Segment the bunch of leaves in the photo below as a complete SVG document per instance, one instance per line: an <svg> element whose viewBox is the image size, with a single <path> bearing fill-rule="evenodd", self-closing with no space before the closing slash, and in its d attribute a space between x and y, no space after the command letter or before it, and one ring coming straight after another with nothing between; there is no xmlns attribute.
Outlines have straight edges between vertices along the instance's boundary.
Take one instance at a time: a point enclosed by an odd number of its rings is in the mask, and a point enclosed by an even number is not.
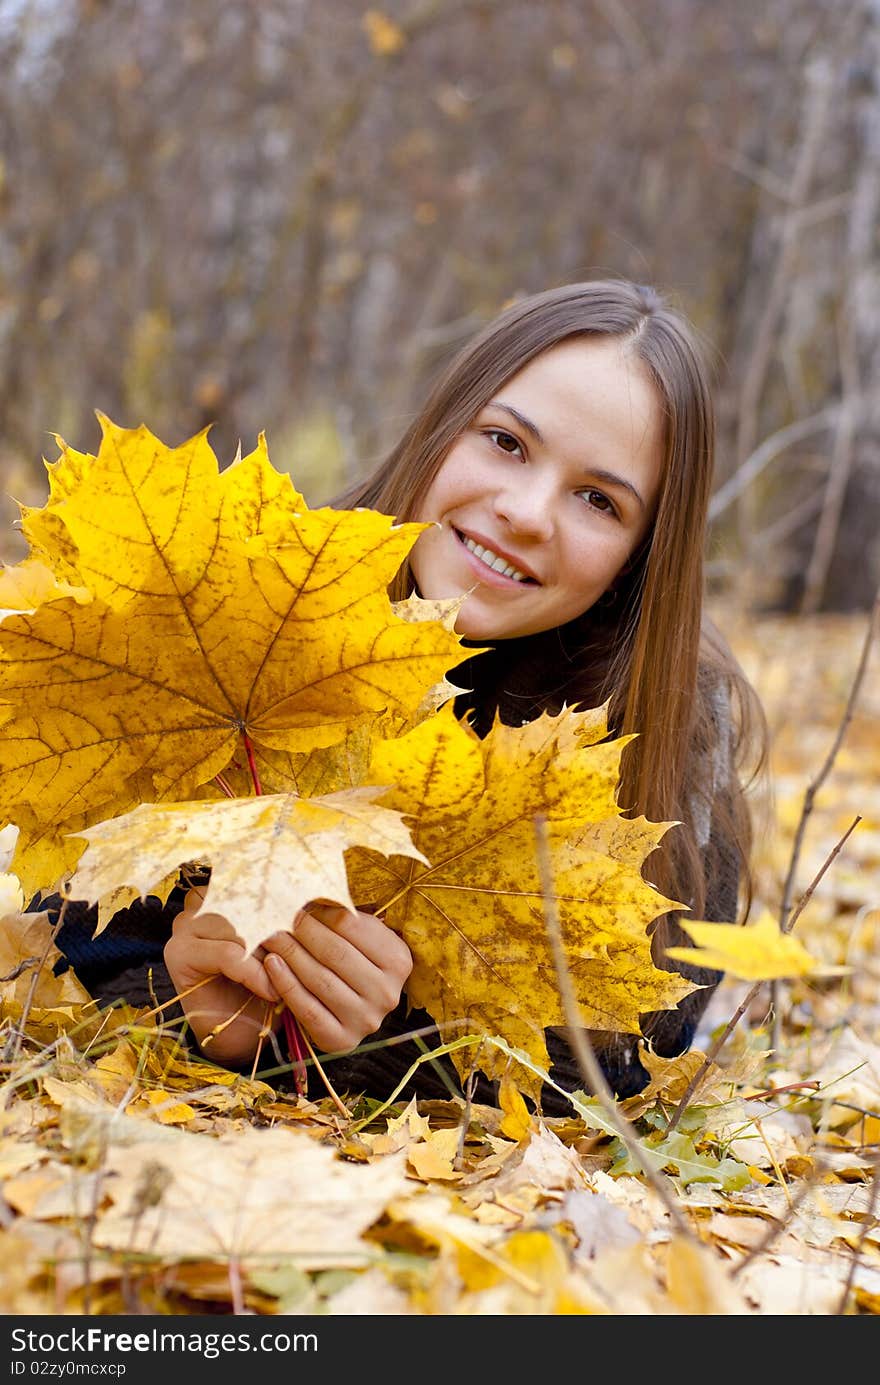
<svg viewBox="0 0 880 1385"><path fill-rule="evenodd" d="M62 447L60 459L50 466L50 496L45 508L23 511L22 527L34 557L54 580L30 608L3 620L0 689L6 704L2 740L0 812L21 829L13 868L31 890L53 885L72 869L84 846L79 829L147 802L186 801L210 783L219 798L225 770L246 757L259 784L261 758L277 752L294 758L344 739L347 732L383 712L405 720L414 714L427 688L460 658L458 639L439 621L411 621L395 613L385 591L424 525L400 525L372 511L310 511L287 477L271 467L262 437L256 451L221 472L203 433L177 449L166 448L145 429L124 430L103 419L103 442L96 458Z"/></svg>
<svg viewBox="0 0 880 1385"><path fill-rule="evenodd" d="M549 1064L544 1029L565 1023L546 937L533 834L537 814L548 824L563 937L584 1026L638 1032L641 1013L673 1006L692 987L652 962L647 925L675 905L644 880L641 868L670 825L623 820L615 800L624 738L609 741L604 712L569 709L517 729L497 724L483 740L453 715L446 676L464 655L452 625L459 603L389 602L387 587L424 527L365 510L309 509L288 478L273 468L262 436L255 451L221 471L204 434L169 449L143 427L127 431L102 418L103 440L95 457L60 443L45 507L21 511L31 556L0 577L0 605L12 610L0 623L0 818L19 829L13 868L29 893L58 888L102 906L102 927L128 897L168 893L182 865L195 862L212 868L205 907L225 914L250 949L316 898L373 910L403 935L415 957L408 998L434 1015L444 1036L466 1027L505 1039L540 1068ZM492 1076L510 1061L491 1047L476 1060ZM520 1079L535 1094L541 1081L528 1066ZM473 1049L455 1055L461 1071L474 1062Z"/></svg>

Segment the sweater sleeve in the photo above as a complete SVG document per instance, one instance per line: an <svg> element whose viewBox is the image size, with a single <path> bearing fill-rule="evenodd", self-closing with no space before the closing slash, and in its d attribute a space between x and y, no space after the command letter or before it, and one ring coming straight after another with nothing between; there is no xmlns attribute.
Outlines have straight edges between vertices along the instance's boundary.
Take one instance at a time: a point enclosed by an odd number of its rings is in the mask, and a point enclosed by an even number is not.
<svg viewBox="0 0 880 1385"><path fill-rule="evenodd" d="M82 901L69 900L55 941L63 958L55 965L56 974L71 968L88 991L102 1004L122 1000L134 1006L148 1007L168 999L175 991L163 961L164 946L171 934L174 917L183 905L185 891L177 886L164 905L154 896L139 900L115 914L107 926L95 937L99 909ZM53 925L59 919L62 905L61 897L55 895L40 903L39 908L46 911Z"/></svg>

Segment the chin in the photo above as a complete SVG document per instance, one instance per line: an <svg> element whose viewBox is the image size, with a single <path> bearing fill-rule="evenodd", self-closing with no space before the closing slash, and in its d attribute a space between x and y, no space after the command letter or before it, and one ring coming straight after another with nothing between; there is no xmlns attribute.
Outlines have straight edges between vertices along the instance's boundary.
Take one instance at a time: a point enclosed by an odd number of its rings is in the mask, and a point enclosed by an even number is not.
<svg viewBox="0 0 880 1385"><path fill-rule="evenodd" d="M491 622L469 621L457 621L455 627L456 633L464 639L476 643L495 643L500 641L517 639L534 632L525 630L513 629L500 629L492 626Z"/></svg>

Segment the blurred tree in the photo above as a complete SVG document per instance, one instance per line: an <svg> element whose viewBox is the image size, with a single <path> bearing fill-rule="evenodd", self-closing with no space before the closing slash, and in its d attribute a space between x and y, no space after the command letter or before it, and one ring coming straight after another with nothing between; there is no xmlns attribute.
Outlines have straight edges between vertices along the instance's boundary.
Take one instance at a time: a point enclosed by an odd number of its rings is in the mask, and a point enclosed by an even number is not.
<svg viewBox="0 0 880 1385"><path fill-rule="evenodd" d="M621 273L671 290L714 346L721 440L711 573L719 586L746 573L751 601L815 608L864 606L880 579L880 465L876 382L880 333L877 221L880 133L879 0L743 0L735 7L680 0L389 0L372 8L354 0L184 0L0 0L0 474L3 492L43 491L38 458L53 430L83 449L97 444L96 407L123 423L146 422L170 444L213 421L212 443L223 461L265 428L271 452L316 503L376 460L398 435L432 373L460 342L513 295L578 278Z"/></svg>

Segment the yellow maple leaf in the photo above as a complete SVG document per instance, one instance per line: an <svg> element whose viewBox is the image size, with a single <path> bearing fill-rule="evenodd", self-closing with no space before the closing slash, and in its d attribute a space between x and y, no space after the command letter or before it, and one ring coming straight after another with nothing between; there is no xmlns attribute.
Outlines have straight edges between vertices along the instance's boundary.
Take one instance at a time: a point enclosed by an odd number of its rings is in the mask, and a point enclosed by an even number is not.
<svg viewBox="0 0 880 1385"><path fill-rule="evenodd" d="M793 936L782 932L777 921L766 909L753 923L741 928L733 928L728 924L718 924L682 919L682 926L696 943L696 947L670 947L665 950L670 958L721 970L741 980L756 981L811 976L848 974L853 968L827 964L816 958Z"/></svg>
<svg viewBox="0 0 880 1385"><path fill-rule="evenodd" d="M52 600L31 612L8 616L0 625L0 695L7 704L0 734L0 817L23 826L18 860L38 836L128 811L137 801L188 799L239 755L278 751L301 754L342 739L352 726L383 713L411 720L428 691L462 658L458 637L440 621L406 619L394 613L386 588L425 525L400 525L374 511L309 511L287 477L273 470L263 445L222 473L203 433L177 448L167 448L145 428L123 430L102 417L103 439L96 458L63 451L45 510L25 514L24 533L57 575L87 587L92 601ZM71 862L50 850L54 871L39 885L51 885Z"/></svg>
<svg viewBox="0 0 880 1385"><path fill-rule="evenodd" d="M91 599L86 589L58 579L48 565L37 557L32 555L16 565L0 565L0 620L7 613L35 609L49 600L70 596L83 603Z"/></svg>
<svg viewBox="0 0 880 1385"><path fill-rule="evenodd" d="M393 858L383 862L357 850L349 858L350 889L362 907L372 907L405 938L413 953L414 968L406 989L411 1002L430 1011L446 1040L468 1030L502 1037L545 1069L549 1064L544 1032L547 1026L566 1024L544 920L542 892L535 850L534 819L540 813L546 820L555 872L555 898L571 975L584 1027L638 1033L640 1014L673 1006L694 988L681 977L654 967L646 928L653 919L677 906L644 880L641 873L646 828L635 824L634 845L627 860L625 826L615 825L616 858L577 842L594 827L620 816L616 801L620 755L629 738L595 744L602 723L594 712L565 711L514 729L497 722L483 741L446 706L405 736L376 745L372 761L375 778L394 785L383 802L407 815L414 842L431 864ZM482 1044L476 1061L489 1076L501 1076L506 1062L503 1052ZM452 1055L462 1076L474 1060L471 1049L461 1048ZM523 1070L522 1089L537 1096L541 1078ZM654 824L649 844L656 845L669 824Z"/></svg>
<svg viewBox="0 0 880 1385"><path fill-rule="evenodd" d="M32 555L41 558L58 579L79 584L76 543L55 511L84 479L96 459L90 454L81 453L69 447L60 436L54 435L60 454L55 462L43 461L48 474L49 499L43 508L20 506L22 532L27 540Z"/></svg>
<svg viewBox="0 0 880 1385"><path fill-rule="evenodd" d="M83 849L83 841L74 834L80 831L88 824L101 818L100 810L74 816L59 821L46 822L27 805L17 805L14 811L18 835L14 857L15 869L28 900L43 891L53 892L72 872ZM133 795L126 804L130 808L136 806L137 799Z"/></svg>
<svg viewBox="0 0 880 1385"><path fill-rule="evenodd" d="M158 882L171 880L178 866L194 861L212 867L203 908L226 916L250 952L274 932L291 928L297 911L312 900L325 899L354 909L346 875L345 851L357 845L396 855L412 855L424 862L398 812L380 806L374 801L388 790L365 785L321 798L301 798L288 794L161 805L142 804L131 812L84 829L88 844L69 885L71 896L95 903L124 883L141 897L157 893Z"/></svg>

